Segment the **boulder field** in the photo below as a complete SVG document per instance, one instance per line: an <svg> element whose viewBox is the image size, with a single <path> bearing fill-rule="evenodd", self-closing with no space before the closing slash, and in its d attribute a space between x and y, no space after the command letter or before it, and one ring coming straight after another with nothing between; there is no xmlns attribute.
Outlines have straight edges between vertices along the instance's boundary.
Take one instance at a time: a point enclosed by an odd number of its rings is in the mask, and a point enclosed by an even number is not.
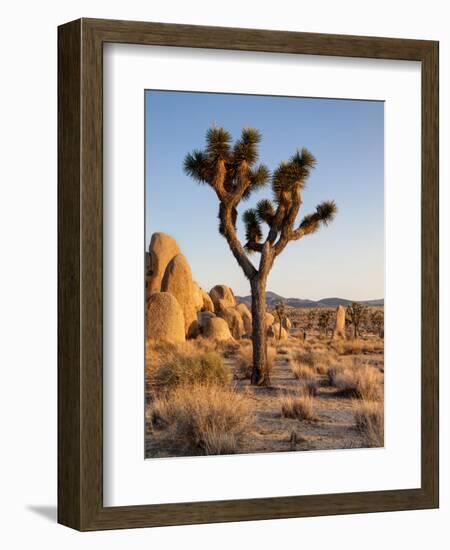
<svg viewBox="0 0 450 550"><path fill-rule="evenodd" d="M209 293L199 286L193 278L189 262L182 253L178 244L171 236L160 231L152 235L146 259L146 338L171 342L180 342L200 336L218 341L238 339L251 337L252 329L252 315L246 304L238 304L231 288L222 284L214 286ZM278 339L279 334L272 314L266 313L266 324L268 336ZM286 318L283 323L282 332L282 339L287 339L291 321Z"/></svg>

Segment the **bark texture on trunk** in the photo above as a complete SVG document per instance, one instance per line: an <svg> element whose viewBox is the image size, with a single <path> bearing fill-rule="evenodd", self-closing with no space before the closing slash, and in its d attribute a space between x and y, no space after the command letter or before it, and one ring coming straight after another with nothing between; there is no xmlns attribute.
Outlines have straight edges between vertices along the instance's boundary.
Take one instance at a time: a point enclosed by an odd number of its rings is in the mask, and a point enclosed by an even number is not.
<svg viewBox="0 0 450 550"><path fill-rule="evenodd" d="M266 386L270 385L270 376L267 359L267 345L266 322L266 290L265 288L266 282L263 278L258 277L251 281L252 303L252 332L253 354L253 366L251 380L251 385L262 385Z"/></svg>

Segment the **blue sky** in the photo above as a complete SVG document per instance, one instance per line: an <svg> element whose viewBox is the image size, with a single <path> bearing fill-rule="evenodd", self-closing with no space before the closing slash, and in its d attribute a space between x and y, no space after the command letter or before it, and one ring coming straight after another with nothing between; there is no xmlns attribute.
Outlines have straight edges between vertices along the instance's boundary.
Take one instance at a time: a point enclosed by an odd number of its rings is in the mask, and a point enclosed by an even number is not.
<svg viewBox="0 0 450 550"><path fill-rule="evenodd" d="M183 173L183 161L186 154L194 149L204 147L206 130L214 123L227 129L235 139L239 137L241 129L246 126L257 127L262 133L259 159L273 171L281 160L288 159L298 147L306 146L318 161L302 194L303 203L299 218L312 211L320 201L334 199L339 209L336 219L317 233L291 243L277 259L269 277L267 289L287 297L317 299L334 296L357 300L384 298L384 102L179 92L146 91L145 99L146 133L146 247L154 231L163 231L173 236L190 263L194 278L206 291L216 284L228 284L237 295L249 295L249 284L217 229L218 204L216 195L209 186L197 184ZM239 216L263 197L272 198L269 185L240 205ZM238 232L244 243L243 225L239 219ZM256 253L252 258L255 263L260 257Z"/></svg>

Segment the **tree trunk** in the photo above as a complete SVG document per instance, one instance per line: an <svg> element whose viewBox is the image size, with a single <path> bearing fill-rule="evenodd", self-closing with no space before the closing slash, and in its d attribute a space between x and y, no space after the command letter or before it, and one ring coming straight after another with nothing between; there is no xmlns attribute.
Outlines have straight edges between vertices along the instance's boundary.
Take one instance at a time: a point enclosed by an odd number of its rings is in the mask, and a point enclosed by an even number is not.
<svg viewBox="0 0 450 550"><path fill-rule="evenodd" d="M270 384L270 374L268 369L267 356L266 310L266 290L265 288L266 280L256 276L251 282L252 304L252 332L253 354L253 366L251 378L251 384L269 386Z"/></svg>

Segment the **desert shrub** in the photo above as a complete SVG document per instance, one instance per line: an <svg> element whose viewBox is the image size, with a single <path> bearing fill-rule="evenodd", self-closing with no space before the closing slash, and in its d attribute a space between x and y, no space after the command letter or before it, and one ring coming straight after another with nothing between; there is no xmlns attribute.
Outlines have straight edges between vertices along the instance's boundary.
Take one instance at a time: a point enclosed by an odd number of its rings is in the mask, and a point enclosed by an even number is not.
<svg viewBox="0 0 450 550"><path fill-rule="evenodd" d="M330 345L331 349L333 349L338 355L342 355L345 353L345 349L344 342L341 340L333 340Z"/></svg>
<svg viewBox="0 0 450 550"><path fill-rule="evenodd" d="M239 447L239 443L235 433L226 433L216 430L205 431L201 447L205 455L218 455L237 454Z"/></svg>
<svg viewBox="0 0 450 550"><path fill-rule="evenodd" d="M293 353L293 359L299 362L307 365L313 369L316 373L321 374L326 374L329 368L337 359L334 353L327 351L316 351L312 350L307 351L297 350Z"/></svg>
<svg viewBox="0 0 450 550"><path fill-rule="evenodd" d="M273 368L275 363L276 357L276 350L272 346L268 346L267 349L267 362L269 370L270 372Z"/></svg>
<svg viewBox="0 0 450 550"><path fill-rule="evenodd" d="M377 369L366 366L359 367L343 367L339 368L333 367L328 370L328 378L330 385L336 387L342 397L352 397L360 399L375 400L379 400L382 395L382 377Z"/></svg>
<svg viewBox="0 0 450 550"><path fill-rule="evenodd" d="M216 343L216 347L217 351L221 353L224 357L228 358L233 357L238 353L239 353L241 349L245 349L249 346L251 346L250 340L246 339L242 339L238 340L232 340L220 341Z"/></svg>
<svg viewBox="0 0 450 550"><path fill-rule="evenodd" d="M284 395L280 397L281 415L286 418L291 418L301 420L306 420L313 421L317 419L314 413L314 402L313 397L306 395L295 396L289 395Z"/></svg>
<svg viewBox="0 0 450 550"><path fill-rule="evenodd" d="M297 348L303 344L296 339L291 337L290 333L288 339L284 340L273 340L272 344L278 351L278 353L284 354L289 353L289 351L293 348Z"/></svg>
<svg viewBox="0 0 450 550"><path fill-rule="evenodd" d="M312 380L306 380L302 388L302 394L305 395L312 397L316 397L318 392L318 385L316 381Z"/></svg>
<svg viewBox="0 0 450 550"><path fill-rule="evenodd" d="M240 349L236 357L236 365L234 371L234 377L239 380L250 379L252 370L253 362L253 347L250 345ZM272 346L267 346L267 361L269 372L272 370L275 362L276 354L276 349Z"/></svg>
<svg viewBox="0 0 450 550"><path fill-rule="evenodd" d="M242 436L251 428L251 420L249 403L247 398L231 389L215 385L196 385L192 386L179 386L164 396L157 399L149 405L147 412L147 420L154 428L166 430L168 439L184 454L232 454L238 451Z"/></svg>
<svg viewBox="0 0 450 550"><path fill-rule="evenodd" d="M191 347L193 353L200 351L205 352L217 351L218 342L202 336L198 336L197 338L189 340L184 344Z"/></svg>
<svg viewBox="0 0 450 550"><path fill-rule="evenodd" d="M367 366L357 370L358 375L357 378L357 387L358 393L362 399L378 401L382 398L383 390L383 377L378 370Z"/></svg>
<svg viewBox="0 0 450 550"><path fill-rule="evenodd" d="M344 342L340 342L336 344L339 348L338 353L342 355L358 354L365 353L382 353L384 349L384 344L382 339L371 340L355 339L353 340L349 340Z"/></svg>
<svg viewBox="0 0 450 550"><path fill-rule="evenodd" d="M182 342L174 343L159 341L148 340L146 346L146 363L148 371L152 371L164 364L175 360L180 356L195 356L201 353L215 351L216 347L216 342L210 340L202 337Z"/></svg>
<svg viewBox="0 0 450 550"><path fill-rule="evenodd" d="M362 401L355 401L353 405L353 412L356 425L359 430L364 436L367 446L374 447L382 447L384 444L384 407L383 402L364 400Z"/></svg>
<svg viewBox="0 0 450 550"><path fill-rule="evenodd" d="M220 355L214 352L208 352L195 355L180 355L161 365L153 372L153 380L156 385L168 389L181 385L204 384L227 384L230 380L230 374Z"/></svg>
<svg viewBox="0 0 450 550"><path fill-rule="evenodd" d="M253 359L252 355L253 351L251 346L250 348L245 348L240 350L236 358L236 364L234 370L234 378L241 380L250 379L252 370Z"/></svg>
<svg viewBox="0 0 450 550"><path fill-rule="evenodd" d="M290 367L294 375L294 377L300 380L309 379L313 378L315 372L312 366L306 363L305 363L294 359L290 361Z"/></svg>

